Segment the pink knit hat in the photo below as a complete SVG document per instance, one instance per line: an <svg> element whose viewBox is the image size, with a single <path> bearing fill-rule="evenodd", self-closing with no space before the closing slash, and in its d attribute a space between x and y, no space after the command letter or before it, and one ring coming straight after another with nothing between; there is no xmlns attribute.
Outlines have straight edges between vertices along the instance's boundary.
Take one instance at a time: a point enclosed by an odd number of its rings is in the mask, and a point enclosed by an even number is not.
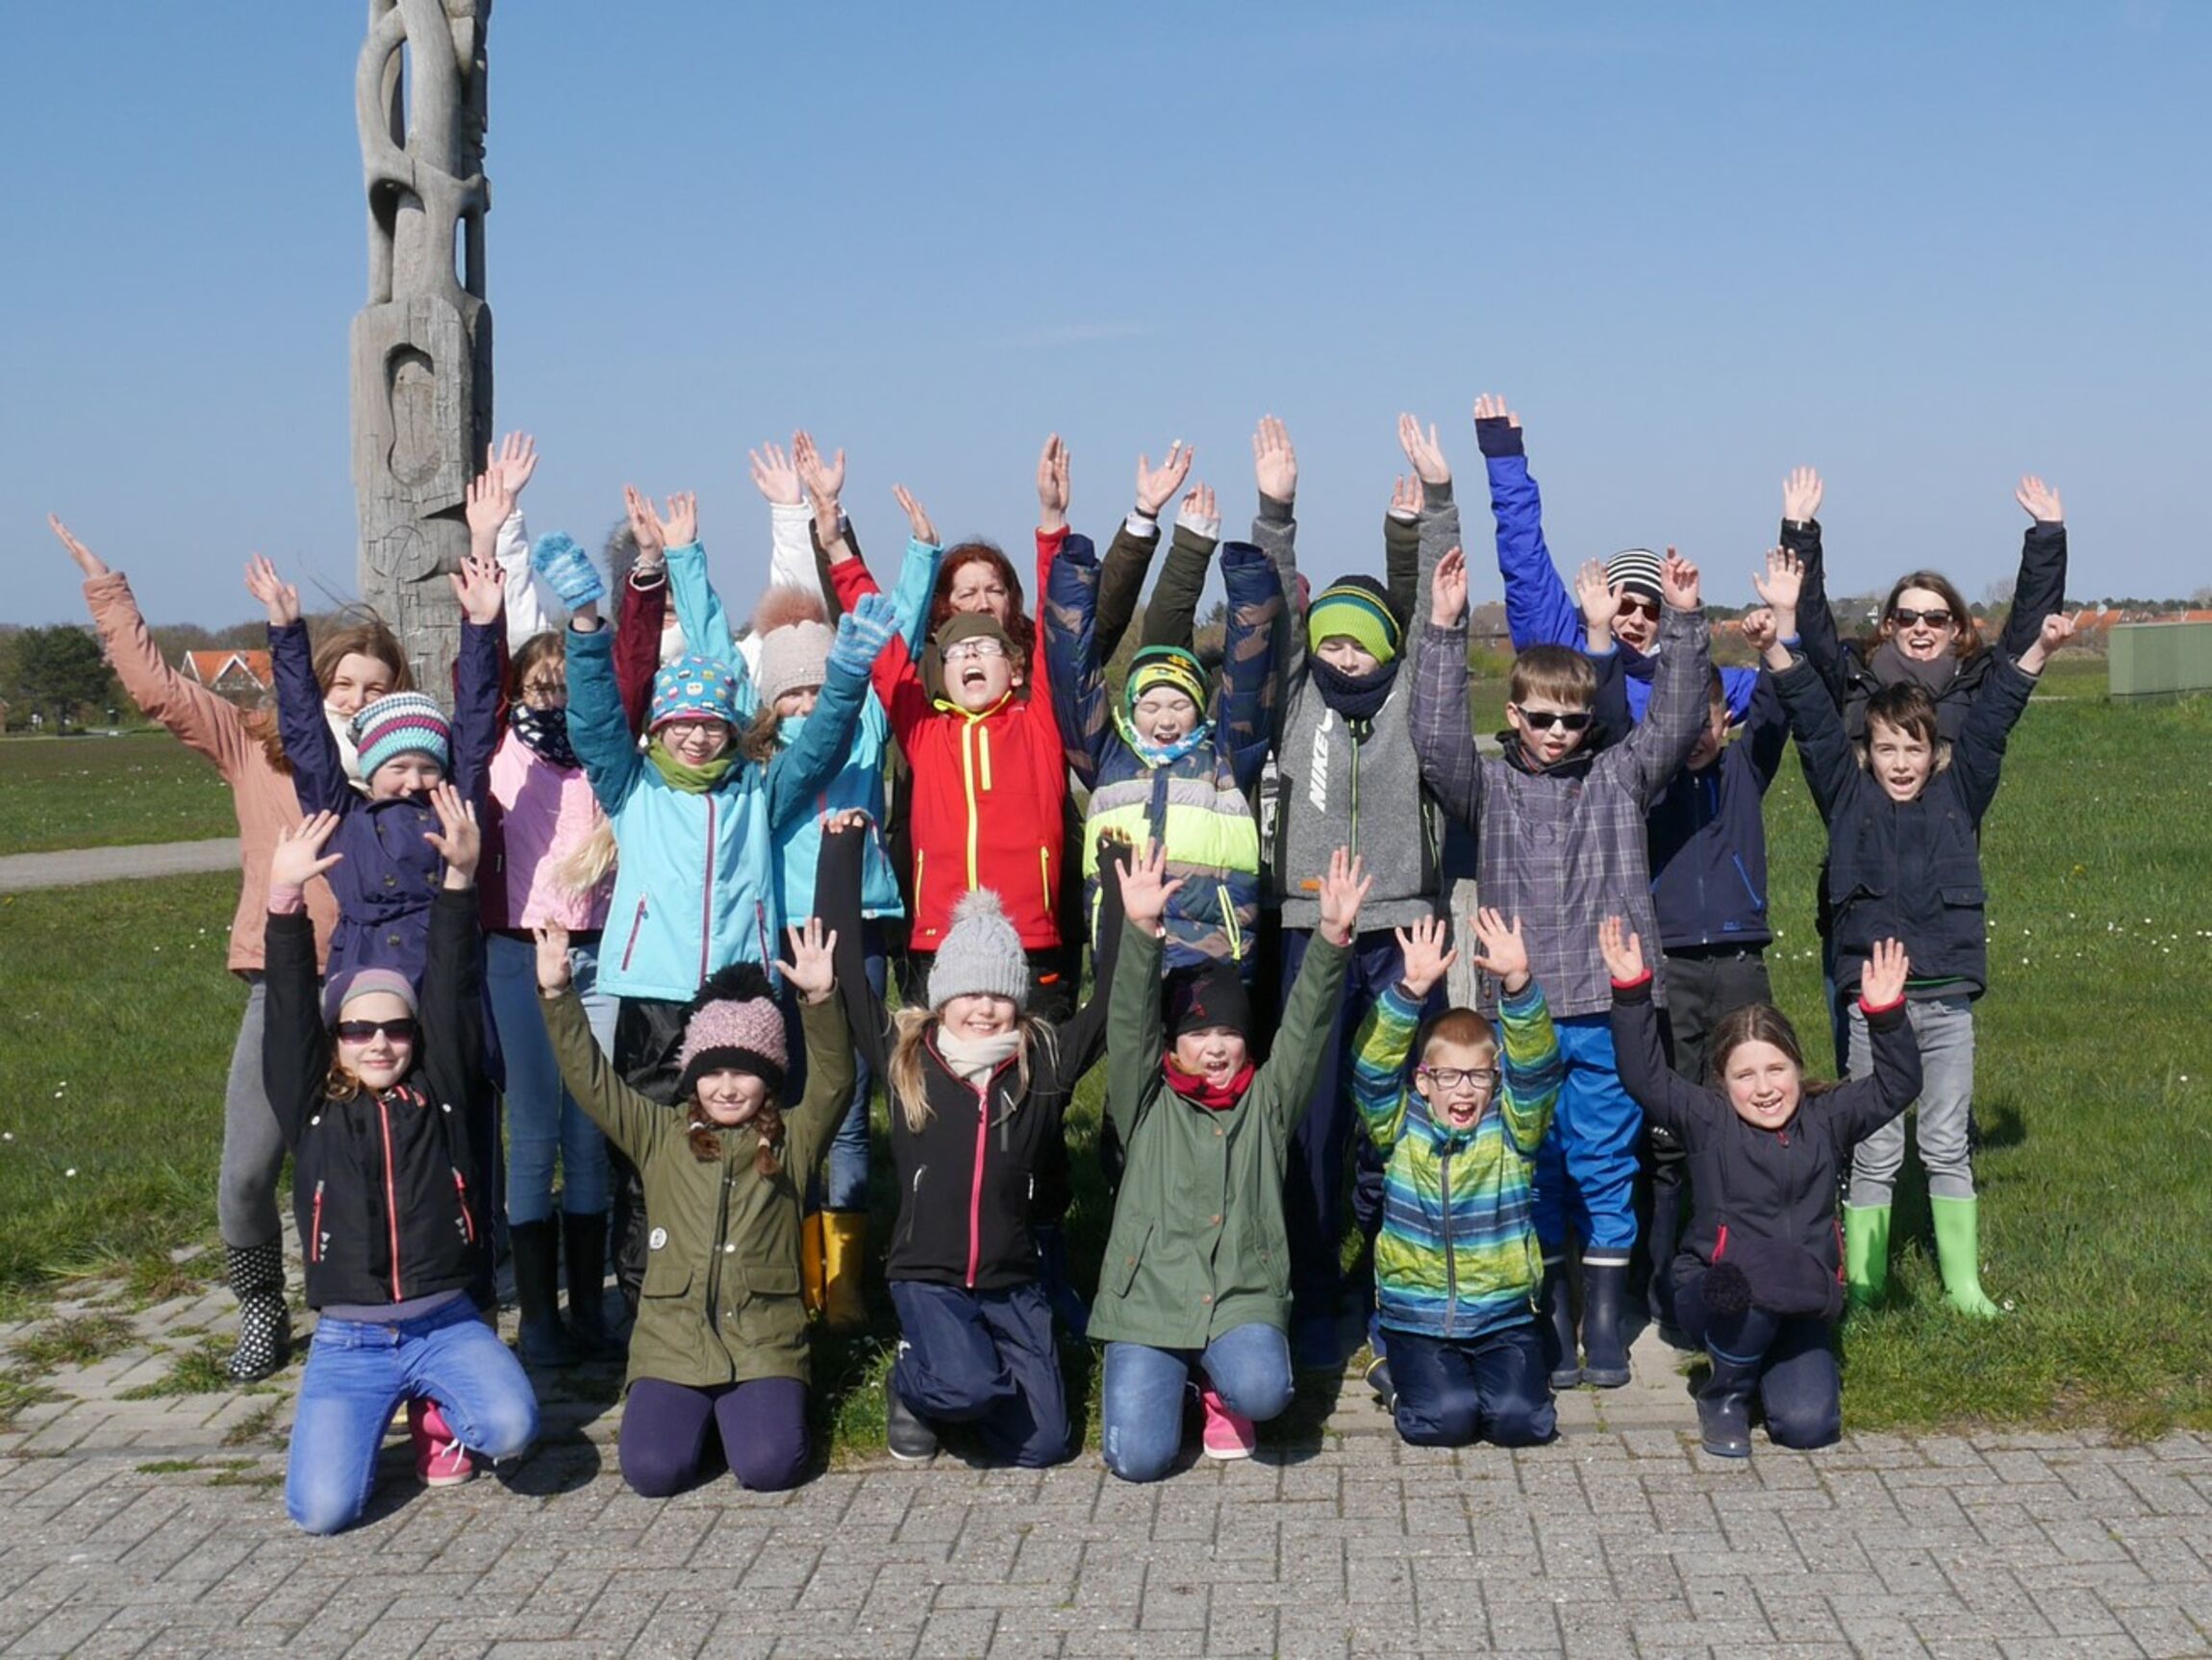
<svg viewBox="0 0 2212 1660"><path fill-rule="evenodd" d="M761 1076L771 1095L781 1094L789 1062L784 1020L765 973L753 965L736 965L712 976L694 1000L678 1054L679 1070L678 1100L691 1096L700 1075L728 1068Z"/></svg>

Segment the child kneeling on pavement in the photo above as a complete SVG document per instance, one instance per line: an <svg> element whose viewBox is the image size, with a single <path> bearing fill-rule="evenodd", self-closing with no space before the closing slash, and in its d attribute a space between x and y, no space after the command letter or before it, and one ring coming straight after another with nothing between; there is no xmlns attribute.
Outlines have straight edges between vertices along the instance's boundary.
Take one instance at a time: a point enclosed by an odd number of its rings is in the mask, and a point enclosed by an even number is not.
<svg viewBox="0 0 2212 1660"><path fill-rule="evenodd" d="M776 966L799 999L808 1068L805 1094L792 1106L781 1102L789 1064L785 1020L762 968L737 964L711 976L691 1005L678 1052L678 1106L666 1108L629 1087L594 1039L579 998L570 990L567 930L551 922L537 929L540 1007L566 1090L639 1170L644 1192L647 1253L629 1361L618 1453L623 1478L643 1497L671 1496L698 1478L714 1425L732 1475L747 1490L783 1491L799 1483L808 1459L806 1413L811 1350L801 1284L801 1199L851 1094L854 1063L836 990L830 936L816 918L788 929L794 960Z"/></svg>
<svg viewBox="0 0 2212 1660"><path fill-rule="evenodd" d="M1752 1003L1722 1018L1712 1037L1710 1069L1719 1087L1695 1088L1665 1064L1649 972L1638 936L1610 916L1600 924L1599 943L1613 986L1612 1032L1622 1083L1653 1124L1672 1132L1686 1147L1694 1216L1672 1268L1678 1317L1686 1333L1711 1359L1711 1374L1697 1397L1703 1446L1720 1457L1748 1457L1750 1401L1758 1396L1772 1443L1800 1449L1827 1446L1841 1435L1840 1374L1830 1337L1845 1299L1836 1210L1839 1183L1858 1143L1902 1114L1922 1088L1920 1054L1905 1012L1907 954L1896 939L1875 943L1859 979L1860 1009L1873 1041L1873 1075L1830 1087L1804 1080L1801 1048L1788 1019L1770 1004Z"/></svg>
<svg viewBox="0 0 2212 1660"><path fill-rule="evenodd" d="M1397 934L1406 969L1401 983L1386 990L1359 1034L1353 1075L1354 1099L1372 1144L1387 1161L1381 1227L1374 1246L1378 1314L1388 1336L1388 1359L1369 1373L1407 1443L1458 1447L1481 1437L1507 1447L1543 1444L1555 1433L1555 1413L1535 1310L1544 1263L1531 1217L1531 1174L1561 1084L1560 1048L1543 992L1532 979L1518 918L1510 926L1496 910L1482 910L1473 920L1481 950L1473 966L1501 983L1502 1045L1488 1020L1471 1008L1454 1008L1422 1025L1421 1007L1456 959L1440 918ZM1403 1072L1419 1033L1419 1059L1409 1090Z"/></svg>

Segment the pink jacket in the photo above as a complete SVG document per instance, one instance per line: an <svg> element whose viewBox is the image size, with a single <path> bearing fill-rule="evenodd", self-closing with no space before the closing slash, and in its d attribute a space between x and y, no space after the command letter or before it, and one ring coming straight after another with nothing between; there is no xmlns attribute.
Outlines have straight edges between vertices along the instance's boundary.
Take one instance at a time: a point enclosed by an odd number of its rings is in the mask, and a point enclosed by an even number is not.
<svg viewBox="0 0 2212 1660"><path fill-rule="evenodd" d="M487 836L485 868L482 875L483 923L489 929L522 930L545 921L558 921L573 932L603 928L613 891L613 873L589 892L580 894L562 886L554 874L561 863L591 835L603 817L583 767L564 770L540 758L511 728L503 737L489 768L489 790L494 825Z"/></svg>
<svg viewBox="0 0 2212 1660"><path fill-rule="evenodd" d="M263 970L269 861L281 832L298 826L301 815L291 779L268 764L261 740L248 729L245 711L174 670L163 658L144 622L123 573L112 572L84 583L88 606L118 679L142 711L191 748L210 759L231 790L239 835L242 885L231 929L228 967L237 973ZM326 956L337 905L327 884L318 877L306 891L306 904L314 926L318 968Z"/></svg>

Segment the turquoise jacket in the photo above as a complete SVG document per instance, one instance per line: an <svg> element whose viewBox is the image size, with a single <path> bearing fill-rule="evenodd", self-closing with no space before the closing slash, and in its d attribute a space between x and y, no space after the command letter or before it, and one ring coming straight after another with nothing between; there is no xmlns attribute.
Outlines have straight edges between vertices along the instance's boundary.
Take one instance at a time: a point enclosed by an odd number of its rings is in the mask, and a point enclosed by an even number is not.
<svg viewBox="0 0 2212 1660"><path fill-rule="evenodd" d="M774 836L783 916L798 919L814 914L822 813L859 810L871 819L864 855L862 897L863 918L903 918L906 908L880 833L885 815L885 757L891 739L888 716L871 689L864 699L843 765L816 792L807 811L779 823ZM730 627L727 613L709 577L703 546L696 541L666 553L670 597L689 650L730 667L751 700L758 697ZM923 628L943 549L911 540L892 596L900 634L911 656L919 656ZM788 718L779 726L778 741L786 754L794 750L820 716L819 706L815 716Z"/></svg>
<svg viewBox="0 0 2212 1660"><path fill-rule="evenodd" d="M1553 1024L1541 989L1533 982L1501 1003L1500 1084L1492 1102L1470 1129L1456 1132L1432 1120L1426 1100L1406 1083L1405 1069L1422 1014L1396 985L1385 989L1359 1030L1353 1070L1353 1097L1376 1151L1387 1160L1382 1224L1373 1247L1379 1319L1384 1328L1464 1341L1532 1318L1543 1260L1531 1219L1531 1170L1560 1091L1563 1068Z"/></svg>
<svg viewBox="0 0 2212 1660"><path fill-rule="evenodd" d="M611 995L687 1001L711 972L735 961L762 964L771 975L783 943L773 830L810 808L846 751L866 689L865 677L830 669L804 737L767 767L738 760L718 789L696 794L669 787L641 748L626 720L613 670L611 627L567 634L568 722L571 742L613 826L619 849L616 887L601 945L599 986Z"/></svg>

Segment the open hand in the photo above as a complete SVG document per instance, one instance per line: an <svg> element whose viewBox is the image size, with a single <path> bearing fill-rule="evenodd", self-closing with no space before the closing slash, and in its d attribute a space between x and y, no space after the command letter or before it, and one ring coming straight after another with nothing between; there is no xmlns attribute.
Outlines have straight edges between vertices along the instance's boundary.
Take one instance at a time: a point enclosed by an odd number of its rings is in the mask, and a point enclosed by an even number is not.
<svg viewBox="0 0 2212 1660"><path fill-rule="evenodd" d="M1520 417L1509 407L1501 394L1487 393L1479 395L1473 408L1473 417L1477 422L1493 419L1503 419L1511 428L1519 429L1521 424Z"/></svg>
<svg viewBox="0 0 2212 1660"><path fill-rule="evenodd" d="M826 504L833 512L841 496L846 469L845 455L842 448L835 451L833 458L825 461L810 433L802 429L793 433L792 459L807 494L816 506L818 515Z"/></svg>
<svg viewBox="0 0 2212 1660"><path fill-rule="evenodd" d="M1261 419L1252 440L1256 481L1261 493L1278 501L1295 501L1297 481L1297 465L1295 453L1285 424L1276 416L1269 414Z"/></svg>
<svg viewBox="0 0 2212 1660"><path fill-rule="evenodd" d="M1207 539L1217 538L1220 528L1218 502L1213 488L1201 481L1184 493L1175 523L1180 527L1185 527Z"/></svg>
<svg viewBox="0 0 2212 1660"><path fill-rule="evenodd" d="M1356 932L1357 916L1375 879L1365 871L1364 861L1341 845L1332 852L1329 868L1320 887L1320 932L1338 946L1347 945Z"/></svg>
<svg viewBox="0 0 2212 1660"><path fill-rule="evenodd" d="M1531 977L1529 959L1518 916L1509 924L1496 908L1486 907L1478 909L1472 921L1481 952L1471 960L1474 968L1499 980L1508 994L1517 994L1526 987Z"/></svg>
<svg viewBox="0 0 2212 1660"><path fill-rule="evenodd" d="M1450 628L1458 626L1467 610L1469 584L1463 549L1455 546L1442 557L1432 576L1432 623L1439 627Z"/></svg>
<svg viewBox="0 0 2212 1660"><path fill-rule="evenodd" d="M1157 934L1169 898L1183 886L1183 879L1165 880L1166 849L1149 839L1119 871L1125 924Z"/></svg>
<svg viewBox="0 0 2212 1660"><path fill-rule="evenodd" d="M939 545L933 523L921 504L902 485L893 485L893 493L898 505L909 516L910 533L914 541L932 547Z"/></svg>
<svg viewBox="0 0 2212 1660"><path fill-rule="evenodd" d="M1041 508L1040 528L1049 534L1065 529L1071 490L1070 473L1071 452L1057 433L1049 434L1041 452L1037 467L1036 484Z"/></svg>
<svg viewBox="0 0 2212 1660"><path fill-rule="evenodd" d="M1409 413L1401 413L1397 421L1397 437L1401 447L1422 485L1433 486L1448 483L1451 477L1449 465L1443 452L1433 422L1424 434L1420 422Z"/></svg>
<svg viewBox="0 0 2212 1660"><path fill-rule="evenodd" d="M1183 487L1194 457L1194 448L1175 440L1159 468L1151 468L1147 455L1141 453L1137 460L1135 503L1139 513L1155 519L1164 506Z"/></svg>
<svg viewBox="0 0 2212 1660"><path fill-rule="evenodd" d="M1443 918L1431 917L1418 919L1411 930L1394 930L1404 964L1402 978L1404 990L1416 1003L1422 1002L1457 960L1457 950L1447 948L1448 928Z"/></svg>
<svg viewBox="0 0 2212 1660"><path fill-rule="evenodd" d="M1667 606L1676 611L1692 612L1701 609L1700 578L1697 566L1693 563L1680 558L1673 547L1670 546L1662 563L1661 577L1662 597Z"/></svg>
<svg viewBox="0 0 2212 1660"><path fill-rule="evenodd" d="M323 874L342 861L343 854L321 852L339 823L339 815L326 811L308 816L296 826L282 830L269 861L268 881L272 901L281 898L290 902L286 908L295 908L299 894L309 881Z"/></svg>
<svg viewBox="0 0 2212 1660"><path fill-rule="evenodd" d="M490 462L488 451L488 463L485 470L469 481L465 490L465 516L473 540L493 538L514 511L515 496L504 484L498 467Z"/></svg>
<svg viewBox="0 0 2212 1660"><path fill-rule="evenodd" d="M1613 982L1618 985L1630 985L1642 980L1646 973L1639 937L1635 932L1625 930L1622 920L1619 916L1607 916L1598 928L1600 953Z"/></svg>
<svg viewBox="0 0 2212 1660"><path fill-rule="evenodd" d="M748 450L748 466L751 479L759 492L772 505L800 506L802 499L800 471L779 444L768 442L754 450Z"/></svg>
<svg viewBox="0 0 2212 1660"><path fill-rule="evenodd" d="M1900 940L1888 939L1875 943L1861 974L1860 993L1862 1003L1871 1008L1879 1009L1894 1005L1903 997L1910 962L1905 948Z"/></svg>
<svg viewBox="0 0 2212 1660"><path fill-rule="evenodd" d="M2038 476L2030 474L2023 477L2016 492L2016 500L2037 522L2063 523L2064 512L2059 492Z"/></svg>
<svg viewBox="0 0 2212 1660"><path fill-rule="evenodd" d="M245 585L249 592L266 608L268 623L273 627L288 626L299 620L300 613L298 594L295 587L281 580L272 564L265 556L254 555L245 566Z"/></svg>
<svg viewBox="0 0 2212 1660"><path fill-rule="evenodd" d="M1783 487L1783 517L1790 522L1810 523L1816 518L1822 499L1822 481L1817 470L1809 466L1798 466L1786 476Z"/></svg>
<svg viewBox="0 0 2212 1660"><path fill-rule="evenodd" d="M533 477L539 460L533 436L525 433L509 433L500 442L495 452L488 445L486 472L497 473L501 487L511 501L521 494Z"/></svg>
<svg viewBox="0 0 2212 1660"><path fill-rule="evenodd" d="M504 584L502 572L493 557L472 551L462 561L460 570L449 575L455 595L467 620L477 626L489 626L499 619L504 606Z"/></svg>
<svg viewBox="0 0 2212 1660"><path fill-rule="evenodd" d="M73 561L88 580L109 574L109 567L72 534L58 516L50 514L48 519L49 526L62 541Z"/></svg>
<svg viewBox="0 0 2212 1660"><path fill-rule="evenodd" d="M440 831L424 831L424 838L447 865L447 888L465 888L471 884L481 853L481 835L474 807L448 779L430 790L430 803L440 821Z"/></svg>
<svg viewBox="0 0 2212 1660"><path fill-rule="evenodd" d="M550 993L565 991L570 983L571 969L569 954L570 937L568 929L558 921L544 921L535 927L537 979L540 992Z"/></svg>
<svg viewBox="0 0 2212 1660"><path fill-rule="evenodd" d="M777 969L808 1003L821 1003L835 989L834 950L837 939L835 930L825 930L819 917L811 917L801 925L788 925L786 930L792 948L792 961L776 963Z"/></svg>
<svg viewBox="0 0 2212 1660"><path fill-rule="evenodd" d="M667 497L666 513L657 520L663 547L685 547L698 541L698 521L695 493L680 490Z"/></svg>
<svg viewBox="0 0 2212 1660"><path fill-rule="evenodd" d="M649 498L633 486L624 484L625 512L638 553L637 564L649 568L660 566L665 560L666 546L658 518L653 512Z"/></svg>
<svg viewBox="0 0 2212 1660"><path fill-rule="evenodd" d="M1767 553L1764 573L1753 572L1752 584L1761 600L1776 614L1786 614L1794 618L1800 600L1803 576L1803 564L1795 553L1777 546Z"/></svg>
<svg viewBox="0 0 2212 1660"><path fill-rule="evenodd" d="M1602 562L1592 558L1583 562L1576 571L1574 589L1591 641L1609 647L1612 640L1612 623L1620 609L1620 596L1614 589Z"/></svg>

